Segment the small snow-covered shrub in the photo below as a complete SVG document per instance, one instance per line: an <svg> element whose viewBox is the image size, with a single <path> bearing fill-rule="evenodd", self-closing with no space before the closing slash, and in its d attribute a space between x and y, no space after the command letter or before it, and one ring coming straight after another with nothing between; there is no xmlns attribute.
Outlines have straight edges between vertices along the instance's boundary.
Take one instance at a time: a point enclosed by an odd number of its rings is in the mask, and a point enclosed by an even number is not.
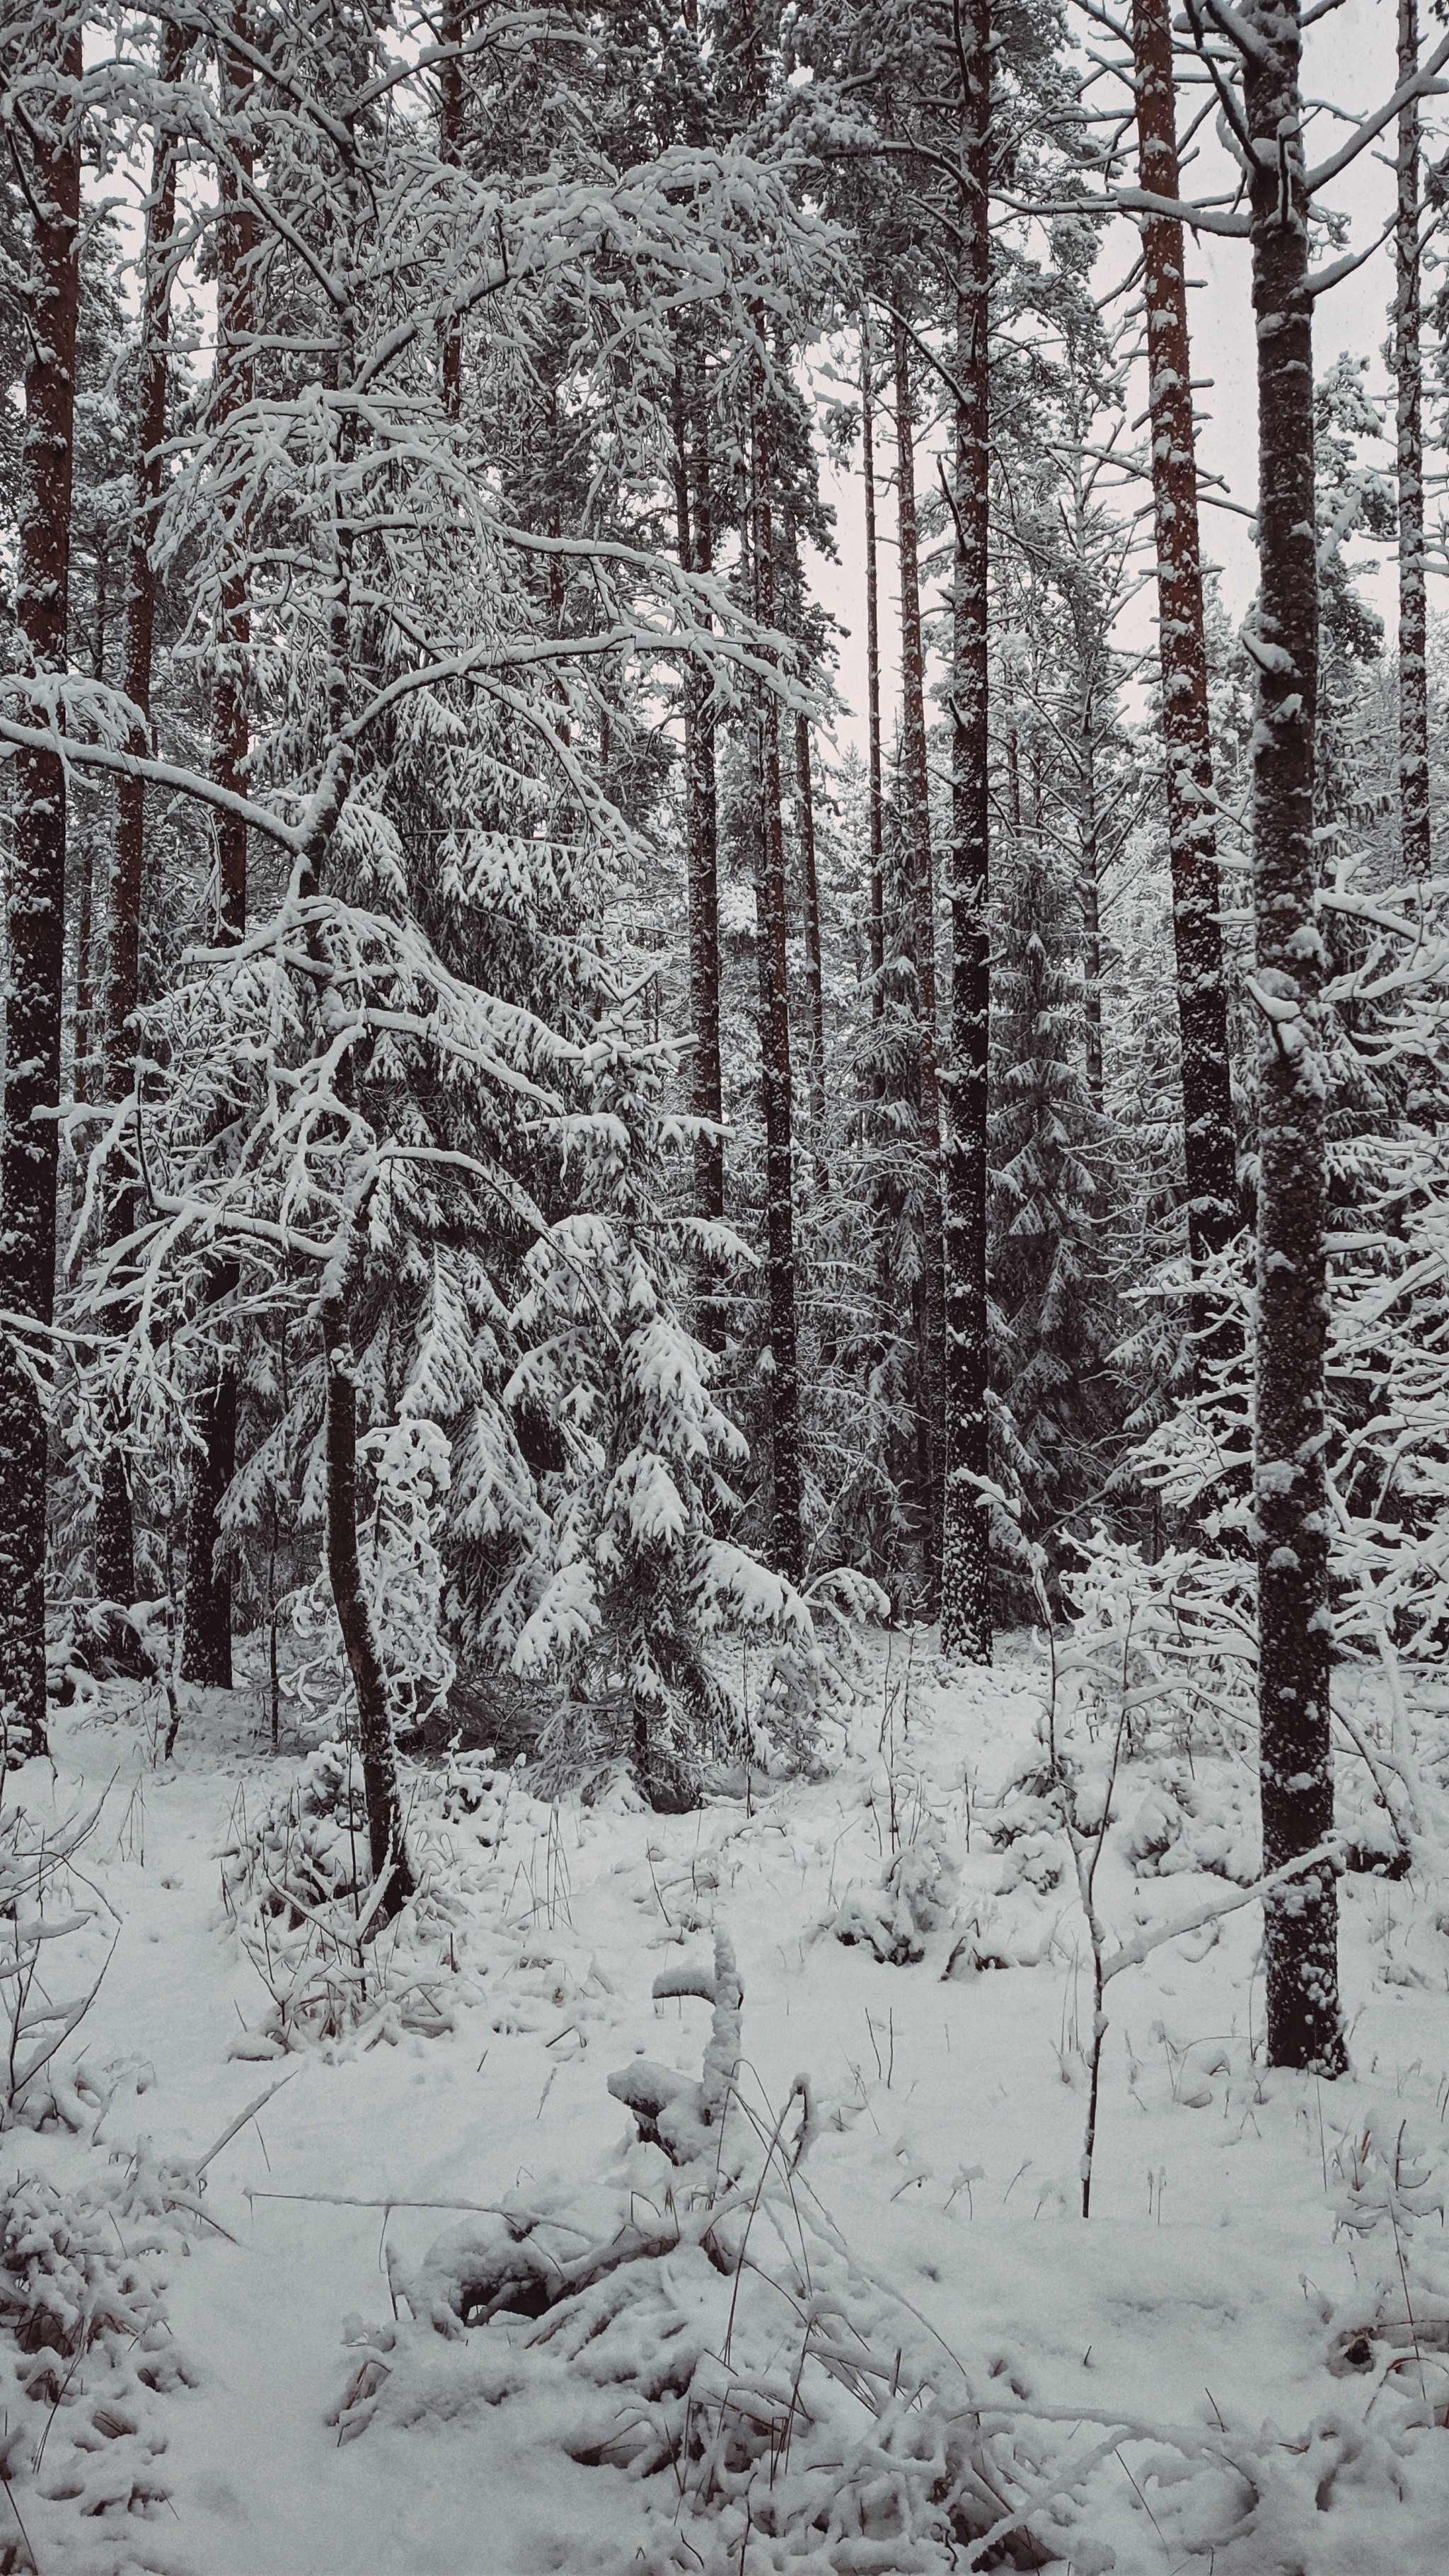
<svg viewBox="0 0 1449 2576"><path fill-rule="evenodd" d="M16 2179L0 2192L0 2468L12 2510L7 2519L26 2536L22 2554L9 2533L0 2539L0 2564L79 2576L172 2576L174 2520L165 2465L167 2435L159 2399L194 2383L195 2374L167 2322L165 2261L200 2213L194 2175L137 2161L121 2173L62 2192L37 2179Z"/></svg>
<svg viewBox="0 0 1449 2576"><path fill-rule="evenodd" d="M1258 1836L1238 1786L1194 1778L1185 1765L1170 1759L1153 1765L1151 1779L1124 1836L1125 1855L1139 1875L1164 1877L1200 1871L1248 1885L1259 1873Z"/></svg>
<svg viewBox="0 0 1449 2576"><path fill-rule="evenodd" d="M452 1753L442 1771L406 1768L403 1801L416 1890L385 1928L378 1928L378 1886L371 1880L360 1757L346 1744L326 1743L310 1754L290 1787L273 1793L253 1819L239 1806L221 1859L223 1900L269 1999L260 2024L232 2041L233 2056L272 2057L305 2043L336 2043L366 2023L370 2035L437 2034L453 2027L458 2008L481 2000L481 1980L498 1961L500 1920L520 1873L535 1921L541 1911L552 1929L562 1906L557 1817L484 1754Z"/></svg>
<svg viewBox="0 0 1449 2576"><path fill-rule="evenodd" d="M107 1934L104 1905L74 1878L72 1864L96 1830L105 1800L57 1825L52 1817L34 1818L18 1805L0 1815L0 2125L35 2124L56 2116L78 2127L89 2114L77 2097L74 2070L62 2075L58 2054L84 2022L103 1977L115 1933ZM69 1968L69 1991L56 1992L56 1975Z"/></svg>
<svg viewBox="0 0 1449 2576"><path fill-rule="evenodd" d="M1371 2372L1421 2420L1449 2425L1449 2265L1442 2251L1447 2190L1430 2154L1405 2120L1371 2114L1349 2132L1333 2153L1335 2232L1350 2235L1356 2288L1332 2334L1326 2364L1336 2376Z"/></svg>
<svg viewBox="0 0 1449 2576"><path fill-rule="evenodd" d="M881 1873L877 1889L849 1889L832 1926L837 1939L848 1946L857 1943L870 1947L878 1961L898 1965L917 1964L925 1955L925 1937L949 1924L959 1879L959 1865L946 1848L941 1827L933 1820L927 1820L915 1835L891 1854Z"/></svg>

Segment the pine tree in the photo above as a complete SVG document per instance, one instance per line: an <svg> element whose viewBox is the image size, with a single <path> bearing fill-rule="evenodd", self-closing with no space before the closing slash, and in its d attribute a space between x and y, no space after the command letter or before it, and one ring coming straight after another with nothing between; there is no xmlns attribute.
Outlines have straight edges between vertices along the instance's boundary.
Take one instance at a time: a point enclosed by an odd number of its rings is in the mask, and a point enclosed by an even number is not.
<svg viewBox="0 0 1449 2576"><path fill-rule="evenodd" d="M25 175L32 225L16 611L26 650L32 717L41 730L57 731L57 682L65 671L79 285L82 37L79 16L42 5L9 26L7 48L26 111ZM3 1303L45 1331L52 1321L55 1272L66 863L66 775L56 750L26 747L17 753L13 852L7 902L9 973L0 1193L4 1208ZM5 1326L0 1381L0 1713L7 1759L46 1748L44 1605L48 1430L12 1321Z"/></svg>
<svg viewBox="0 0 1449 2576"><path fill-rule="evenodd" d="M1222 1250L1238 1228L1237 1168L1216 855L1216 821L1183 226L1168 214L1144 212L1142 222L1143 298L1147 344L1167 814L1175 939L1188 1234L1195 1269ZM1134 87L1142 190L1175 201L1180 191L1171 31L1166 0L1133 0Z"/></svg>
<svg viewBox="0 0 1449 2576"><path fill-rule="evenodd" d="M1255 992L1263 1024L1258 1063L1260 1177L1254 1495L1258 1566L1260 1761L1265 1867L1271 1871L1319 1844L1332 1826L1325 1495L1322 1444L1326 1318L1321 987L1324 952L1315 921L1314 765L1318 646L1312 350L1308 217L1301 142L1300 29L1295 5L1269 12L1254 5L1247 15L1253 41L1242 62L1244 119L1250 146L1271 137L1272 153L1255 153L1250 186L1254 309L1258 323L1261 600L1250 648L1259 671L1259 717L1254 736ZM1338 2006L1336 1885L1327 1867L1265 1905L1269 2060L1336 2076L1346 2063Z"/></svg>

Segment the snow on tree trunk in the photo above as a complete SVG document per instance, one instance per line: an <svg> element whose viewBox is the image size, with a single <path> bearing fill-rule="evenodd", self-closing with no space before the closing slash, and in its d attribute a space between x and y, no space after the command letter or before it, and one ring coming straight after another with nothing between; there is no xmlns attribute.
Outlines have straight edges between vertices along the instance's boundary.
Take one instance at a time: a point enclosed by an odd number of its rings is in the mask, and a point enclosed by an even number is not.
<svg viewBox="0 0 1449 2576"><path fill-rule="evenodd" d="M211 427L225 452L227 423L250 403L253 395L251 254L255 224L244 184L252 179L254 157L244 140L252 72L222 43L223 97L231 119L230 151L217 173L220 210L217 232L217 353L211 405ZM246 793L249 726L245 692L249 636L246 509L240 489L231 489L212 690L212 774L217 783L236 794ZM240 939L245 932L247 897L247 835L244 821L219 811L216 818L218 931L221 939ZM239 38L247 35L246 15L237 9L233 21Z"/></svg>
<svg viewBox="0 0 1449 2576"><path fill-rule="evenodd" d="M460 50L463 42L463 16L459 0L446 0L440 18L441 43L451 50L439 68L439 133L441 158L455 168L461 160L465 118L465 96L463 62ZM462 328L456 320L444 326L441 336L440 371L444 411L449 419L458 420L461 410L462 374Z"/></svg>
<svg viewBox="0 0 1449 2576"><path fill-rule="evenodd" d="M870 838L869 943L872 1019L878 1021L884 1008L881 983L884 960L884 804L883 798L879 618L879 580L877 546L871 331L868 317L862 321L860 354L866 554L869 834Z"/></svg>
<svg viewBox="0 0 1449 2576"><path fill-rule="evenodd" d="M1147 340L1166 791L1179 1025L1189 1251L1194 1270L1230 1241L1237 1228L1236 1156L1217 871L1213 764L1205 634L1183 228L1172 217L1145 215L1141 225ZM1174 200L1180 194L1169 0L1134 0L1133 33L1140 176L1143 189Z"/></svg>
<svg viewBox="0 0 1449 2576"><path fill-rule="evenodd" d="M895 324L894 360L898 461L898 516L901 590L903 785L913 904L921 1139L925 1178L921 1252L920 1339L917 1382L917 1424L925 1609L931 1617L938 1606L943 1537L945 1397L944 1393L945 1287L941 1187L941 1113L938 1055L934 901L914 459L914 419L908 337L900 321Z"/></svg>
<svg viewBox="0 0 1449 2576"><path fill-rule="evenodd" d="M1323 1461L1326 1324L1324 1099L1326 1080L1320 996L1325 959L1315 915L1314 783L1318 646L1311 299L1308 290L1309 238L1301 140L1300 37L1296 0L1252 0L1243 90L1248 131L1258 147L1250 194L1253 288L1258 348L1261 590L1256 632L1245 631L1260 677L1253 739L1255 995L1259 1010L1259 1180L1254 1501L1259 1585L1260 1776L1264 1870L1271 1872L1323 1841L1333 1822L1326 1493ZM1264 1903L1269 2063L1335 2076L1346 2064L1338 2002L1336 1882L1327 1868Z"/></svg>
<svg viewBox="0 0 1449 2576"><path fill-rule="evenodd" d="M201 1446L193 1464L187 1520L181 1677L203 1687L228 1689L232 1686L231 1581L220 1553L220 1506L234 1473L237 1407L236 1377L229 1360L223 1357L194 1407L194 1422ZM217 1264L211 1272L209 1302L214 1308L235 1293L239 1274L236 1264Z"/></svg>
<svg viewBox="0 0 1449 2576"><path fill-rule="evenodd" d="M362 1579L357 1530L357 1404L354 1361L344 1299L326 1300L320 1309L326 1368L326 1542L329 1579L357 1704L357 1738L363 1773L373 1884L390 1868L388 1887L377 1911L380 1923L392 1919L415 1886L408 1864L387 1687Z"/></svg>
<svg viewBox="0 0 1449 2576"><path fill-rule="evenodd" d="M776 1569L794 1582L801 1578L803 1559L792 1125L793 1103L788 990L786 902L778 702L772 690L762 686L758 702L760 861L756 890L760 977L760 1028L766 1156L766 1210L772 1494L772 1555ZM757 615L767 629L775 623L775 594L771 446L768 420L761 392L753 422L754 560Z"/></svg>
<svg viewBox="0 0 1449 2576"><path fill-rule="evenodd" d="M821 931L812 772L812 751L809 720L802 710L795 716L795 755L798 829L810 1042L809 1094L811 1123L818 1145L824 1120L824 1077L825 1057Z"/></svg>
<svg viewBox="0 0 1449 2576"><path fill-rule="evenodd" d="M1396 382L1399 616L1398 620L1399 780L1402 867L1406 876L1425 881L1431 872L1428 734L1426 569L1425 565L1422 410L1420 184L1420 105L1416 97L1399 112L1397 145L1396 293L1393 314L1393 364ZM1412 78L1419 64L1418 0L1398 0L1398 72L1400 85Z"/></svg>
<svg viewBox="0 0 1449 2576"><path fill-rule="evenodd" d="M236 1387L225 1362L197 1414L205 1455L194 1470L188 1503L186 1605L181 1669L183 1677L206 1688L232 1687L230 1578L220 1551L219 1507L235 1473ZM222 43L223 98L232 118L230 156L220 163L217 239L217 354L211 404L212 431L225 455L227 424L252 400L252 282L253 214L242 183L252 178L253 156L243 140L251 87L251 70ZM244 674L250 638L246 514L239 491L233 491L225 536L211 703L213 780L233 794L245 795L250 741ZM217 937L224 943L244 937L247 906L247 826L237 815L216 813ZM209 1302L217 1304L235 1284L218 1269L210 1283ZM231 22L244 38L247 20L239 9Z"/></svg>
<svg viewBox="0 0 1449 2576"><path fill-rule="evenodd" d="M712 692L708 674L692 659L685 667L684 686L690 1017L694 1041L691 1108L716 1131L697 1140L695 1151L695 1213L717 1223L724 1215L724 1166L721 1037L717 795ZM708 574L714 569L706 381L702 357L694 357L690 405L681 371L676 410L676 521L680 562L683 569ZM700 1337L711 1350L723 1348L724 1321L706 1264L700 1301Z"/></svg>
<svg viewBox="0 0 1449 2576"><path fill-rule="evenodd" d="M66 839L66 781L58 758L31 748L14 758L13 829L7 903L9 943L3 1138L0 1142L0 1196L3 1200L3 1304L48 1326L54 1312ZM64 85L80 81L80 26L61 22L43 39L56 87L43 107L30 89L25 156L33 216L15 610L29 665L40 682L65 670L74 431L80 186L80 127L64 118ZM0 1358L0 1717L5 1747L40 1752L46 1747L44 1592L48 1429L33 1385L7 1333ZM48 721L42 700L34 720Z"/></svg>
<svg viewBox="0 0 1449 2576"><path fill-rule="evenodd" d="M989 881L989 771L988 620L990 459L988 371L990 244L988 217L991 22L989 0L975 0L961 23L969 86L965 100L961 223L966 242L956 315L954 505L955 536L951 706L953 725L951 906L953 943L949 1064L941 1082L945 1108L944 1160L947 1468L942 1566L942 1647L949 1656L989 1663L992 1649L988 1526L977 1482L988 1470L987 1124L990 999L989 946L986 915Z"/></svg>
<svg viewBox="0 0 1449 2576"><path fill-rule="evenodd" d="M131 746L140 755L148 749L146 719L150 712L157 581L151 551L161 497L167 408L171 271L168 254L175 223L177 155L168 140L159 136L153 149L145 249L135 502L129 537L125 615L124 691L140 717ZM112 1104L127 1097L133 1081L132 1022L138 999L146 798L145 779L126 775L119 781L117 826L108 897L107 957L103 1039L105 1096ZM134 1537L131 1495L122 1448L114 1441L104 1451L95 1525L96 1588L102 1598L129 1604L135 1596ZM162 35L161 78L166 85L181 80L189 47L183 33L168 25ZM133 1193L123 1187L106 1210L106 1239L115 1245L133 1230Z"/></svg>
<svg viewBox="0 0 1449 2576"><path fill-rule="evenodd" d="M1086 1083L1093 1111L1100 1119L1105 1107L1105 1070L1102 1003L1101 856L1095 729L1097 718L1089 679L1079 707L1079 741L1078 878L1082 933L1082 965Z"/></svg>

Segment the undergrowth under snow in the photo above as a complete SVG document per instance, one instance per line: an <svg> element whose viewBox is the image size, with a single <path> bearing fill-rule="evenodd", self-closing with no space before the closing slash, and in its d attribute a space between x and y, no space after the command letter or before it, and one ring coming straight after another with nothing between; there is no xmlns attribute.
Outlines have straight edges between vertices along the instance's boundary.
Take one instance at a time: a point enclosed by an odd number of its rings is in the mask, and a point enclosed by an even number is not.
<svg viewBox="0 0 1449 2576"><path fill-rule="evenodd" d="M1332 2087L1263 2069L1254 1783L1232 1727L1144 1716L1122 1740L1058 1693L1070 1814L1045 1757L1041 1658L955 1676L883 1642L838 1758L813 1781L752 1780L690 1815L654 1815L627 1797L548 1806L482 1757L404 1775L418 1900L374 1939L356 1778L338 1749L278 1760L255 1750L242 1693L187 1707L171 1764L118 1684L57 1720L57 1775L34 1763L10 1788L10 2130L0 2171L0 2569L83 2576L431 2576L624 2576L884 2576L988 2566L1285 2576L1439 2570L1449 2509L1449 1896L1425 1834L1401 1852L1367 1758L1344 1757L1343 1965L1354 2073ZM1449 1750L1439 1693L1381 1713L1367 1684L1349 1714L1356 1739L1412 1731L1418 1802L1437 1800ZM1106 1820L1093 1896L1109 1958L1090 2219L1080 2215L1094 1992L1080 1865Z"/></svg>

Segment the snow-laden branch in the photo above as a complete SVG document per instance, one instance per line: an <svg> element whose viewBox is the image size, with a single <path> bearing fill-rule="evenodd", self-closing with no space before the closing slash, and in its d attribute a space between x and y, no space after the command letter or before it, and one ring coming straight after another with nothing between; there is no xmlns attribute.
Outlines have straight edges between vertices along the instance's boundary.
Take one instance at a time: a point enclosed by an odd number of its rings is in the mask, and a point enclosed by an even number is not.
<svg viewBox="0 0 1449 2576"><path fill-rule="evenodd" d="M1342 1851L1342 1837L1334 1836L1275 1871L1223 1897L1205 1901L1170 1924L1152 1927L1135 1941L1123 1945L1102 1960L1103 1984L1131 1966L1142 1964L1158 1947L1290 1884L1312 1870L1334 1863Z"/></svg>

